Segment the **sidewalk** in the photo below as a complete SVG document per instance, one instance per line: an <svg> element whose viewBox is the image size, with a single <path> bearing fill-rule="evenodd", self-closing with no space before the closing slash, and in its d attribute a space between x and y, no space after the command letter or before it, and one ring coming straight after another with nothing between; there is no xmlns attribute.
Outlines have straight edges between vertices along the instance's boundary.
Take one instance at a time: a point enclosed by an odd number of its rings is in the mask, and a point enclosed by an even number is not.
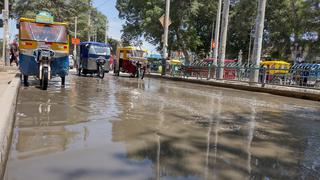
<svg viewBox="0 0 320 180"><path fill-rule="evenodd" d="M18 75L18 67L5 67L2 62L0 65L0 108L1 106L0 115L0 180L4 172L5 166L7 159L7 154L9 151L9 146L11 141L12 131L14 123L14 117L19 86L20 86L20 79Z"/></svg>
<svg viewBox="0 0 320 180"><path fill-rule="evenodd" d="M261 87L261 84L253 85L248 84L250 83L244 82L225 80L214 80L198 79L194 77L185 78L179 77L174 77L166 75L167 76L162 76L156 73L152 73L145 76L149 77L158 78L162 78L175 81L180 81L205 85L208 85L220 87L249 91L267 93L275 95L304 99L318 101L320 101L320 90L295 87L280 86L274 85L270 85L266 84L265 87Z"/></svg>

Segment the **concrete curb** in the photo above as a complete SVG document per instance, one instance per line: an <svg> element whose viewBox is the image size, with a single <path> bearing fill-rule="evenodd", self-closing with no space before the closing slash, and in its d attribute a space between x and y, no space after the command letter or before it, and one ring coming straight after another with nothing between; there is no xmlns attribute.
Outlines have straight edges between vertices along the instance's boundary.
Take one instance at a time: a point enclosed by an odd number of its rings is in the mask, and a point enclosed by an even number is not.
<svg viewBox="0 0 320 180"><path fill-rule="evenodd" d="M1 109L0 118L0 168L0 179L2 179L5 171L6 163L8 156L10 145L12 138L12 133L14 125L15 112L16 108L17 101L17 97L20 85L20 79L18 75L18 73L12 80L8 86L8 87L3 93L0 97L0 105Z"/></svg>
<svg viewBox="0 0 320 180"><path fill-rule="evenodd" d="M270 88L264 87L266 88L254 86L249 86L238 84L234 84L219 82L204 80L194 79L190 79L178 77L161 76L159 75L149 74L145 77L158 78L165 79L175 81L180 81L199 84L204 85L214 86L226 88L230 88L240 90L250 91L254 92L267 93L275 95L283 96L288 97L303 99L316 101L320 101L320 94L314 93L309 92L305 90L302 91L286 90L274 88Z"/></svg>

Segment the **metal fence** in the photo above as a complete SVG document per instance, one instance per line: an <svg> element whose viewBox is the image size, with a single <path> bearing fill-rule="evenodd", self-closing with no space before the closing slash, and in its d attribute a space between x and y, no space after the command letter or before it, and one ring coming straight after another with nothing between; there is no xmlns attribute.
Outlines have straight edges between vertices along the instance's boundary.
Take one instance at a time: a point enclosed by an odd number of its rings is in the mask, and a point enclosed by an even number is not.
<svg viewBox="0 0 320 180"><path fill-rule="evenodd" d="M280 69L260 67L262 68L256 68L250 65L245 65L247 64L240 65L236 63L232 63L223 67L219 67L211 66L208 64L200 64L188 66L170 67L170 65L167 69L167 74L172 76L179 77L187 78L206 79L217 79L217 71L223 71L223 80L245 82L250 82L250 78L253 73L253 71L258 72L258 83L263 86L268 85L275 85L297 87L316 89L320 89L320 64L298 64L293 66L289 69L280 68Z"/></svg>

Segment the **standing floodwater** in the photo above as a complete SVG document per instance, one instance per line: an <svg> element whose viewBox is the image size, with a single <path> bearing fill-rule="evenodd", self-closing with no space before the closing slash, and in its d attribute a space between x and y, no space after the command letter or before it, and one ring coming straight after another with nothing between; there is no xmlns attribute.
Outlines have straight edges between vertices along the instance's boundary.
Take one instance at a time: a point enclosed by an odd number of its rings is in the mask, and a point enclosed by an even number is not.
<svg viewBox="0 0 320 180"><path fill-rule="evenodd" d="M128 179L132 180L157 179L320 179L320 103L264 94L218 88L193 84L153 79L140 80L122 77L118 78L109 75L103 80L90 77L80 77L72 76L64 89L60 88L59 83L52 81L48 91L42 91L35 87L20 88L12 146L5 176L5 180L83 180Z"/></svg>

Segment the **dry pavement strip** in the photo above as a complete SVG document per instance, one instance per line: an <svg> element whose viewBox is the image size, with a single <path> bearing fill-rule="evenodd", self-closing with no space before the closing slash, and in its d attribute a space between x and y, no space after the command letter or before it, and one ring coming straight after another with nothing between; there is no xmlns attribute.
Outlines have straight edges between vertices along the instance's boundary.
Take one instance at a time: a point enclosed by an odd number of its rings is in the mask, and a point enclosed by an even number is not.
<svg viewBox="0 0 320 180"><path fill-rule="evenodd" d="M11 138L14 121L14 115L16 107L16 102L20 84L20 79L17 73L17 69L6 70L2 67L0 74L0 107L1 111L0 112L0 166L0 175L1 175L0 179L2 179L4 172L9 150L9 146L11 142Z"/></svg>
<svg viewBox="0 0 320 180"><path fill-rule="evenodd" d="M242 90L255 92L266 93L287 97L297 98L302 99L317 101L320 101L320 90L316 89L312 89L293 87L289 87L273 85L265 85L265 87L261 87L261 85L249 85L249 83L243 82L234 81L222 80L211 80L192 78L173 77L171 76L161 76L160 74L152 73L145 76L155 78L163 78L169 80L176 81L180 81L198 84L213 86Z"/></svg>

